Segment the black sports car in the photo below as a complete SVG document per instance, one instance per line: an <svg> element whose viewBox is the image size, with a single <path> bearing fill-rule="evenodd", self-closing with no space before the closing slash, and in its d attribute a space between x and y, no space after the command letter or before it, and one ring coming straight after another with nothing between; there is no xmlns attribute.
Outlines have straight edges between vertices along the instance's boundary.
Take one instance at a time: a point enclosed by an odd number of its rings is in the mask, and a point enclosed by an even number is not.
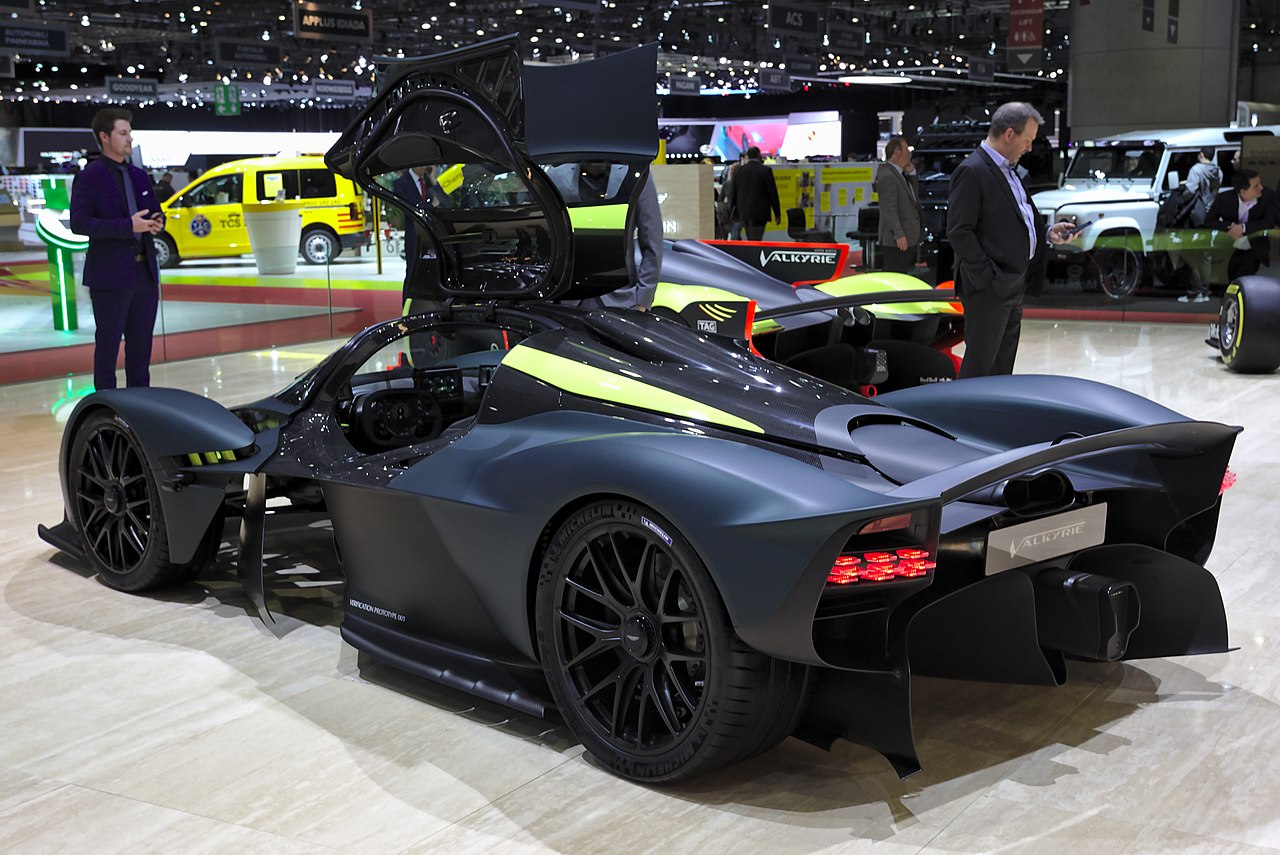
<svg viewBox="0 0 1280 855"><path fill-rule="evenodd" d="M912 673L1053 685L1064 681L1068 657L1104 661L1227 650L1225 615L1215 578L1202 567L1212 547L1226 468L1238 428L1193 420L1112 386L1063 377L1013 376L923 386L870 399L755 355L746 341L702 332L645 311L584 309L545 302L573 291L571 232L562 202L524 145L521 68L515 42L506 38L409 65L395 75L328 155L332 166L378 194L377 174L424 163L466 163L487 188L469 205L410 213L429 236L439 308L371 326L277 395L231 410L193 394L162 388L103 391L83 399L67 423L60 460L66 518L41 536L91 563L106 584L129 592L186 582L200 573L230 517L239 517L239 575L266 620L272 604L262 576L268 505L327 511L345 579L342 638L375 658L534 715L559 714L594 757L621 775L641 781L674 781L766 750L792 733L824 746L841 737L879 749L902 775L918 769L908 693ZM597 60L602 79L628 56Z"/></svg>

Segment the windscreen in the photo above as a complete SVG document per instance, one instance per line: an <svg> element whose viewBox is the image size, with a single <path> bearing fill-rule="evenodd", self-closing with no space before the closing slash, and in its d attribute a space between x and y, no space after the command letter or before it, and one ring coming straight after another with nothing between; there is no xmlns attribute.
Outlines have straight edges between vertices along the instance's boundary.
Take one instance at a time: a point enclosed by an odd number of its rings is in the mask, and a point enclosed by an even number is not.
<svg viewBox="0 0 1280 855"><path fill-rule="evenodd" d="M1075 153L1069 165L1066 175L1066 180L1139 182L1149 184L1156 176L1165 147L1160 143L1148 144L1134 143L1117 145L1080 147Z"/></svg>

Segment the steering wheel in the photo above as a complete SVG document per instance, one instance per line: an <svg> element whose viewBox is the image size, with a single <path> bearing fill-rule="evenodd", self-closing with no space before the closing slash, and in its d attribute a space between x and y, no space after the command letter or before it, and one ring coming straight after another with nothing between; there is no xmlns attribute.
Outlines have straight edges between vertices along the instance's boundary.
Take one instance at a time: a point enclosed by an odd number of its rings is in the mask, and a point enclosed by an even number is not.
<svg viewBox="0 0 1280 855"><path fill-rule="evenodd" d="M430 392L418 389L383 389L358 397L354 404L352 421L360 435L378 447L392 448L430 440L439 435L443 428L443 415L441 407Z"/></svg>

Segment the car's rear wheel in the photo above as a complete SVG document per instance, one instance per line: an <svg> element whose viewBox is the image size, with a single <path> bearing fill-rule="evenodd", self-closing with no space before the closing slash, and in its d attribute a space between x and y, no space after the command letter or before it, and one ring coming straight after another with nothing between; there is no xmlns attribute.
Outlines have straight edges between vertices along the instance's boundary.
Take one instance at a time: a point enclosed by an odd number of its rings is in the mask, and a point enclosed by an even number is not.
<svg viewBox="0 0 1280 855"><path fill-rule="evenodd" d="M804 695L807 669L752 651L734 634L724 605L706 568L685 538L668 521L644 506L618 500L595 503L578 511L561 526L553 538L538 579L536 597L537 634L546 678L565 721L590 753L616 773L641 782L677 781L768 749L791 733Z"/></svg>
<svg viewBox="0 0 1280 855"><path fill-rule="evenodd" d="M167 530L156 482L137 438L121 415L102 409L88 416L78 429L73 440L67 470L71 512L91 561L104 583L119 590L134 592L186 582L194 578L208 561L216 545L211 537L206 538L191 561L181 565L170 561Z"/></svg>
<svg viewBox="0 0 1280 855"><path fill-rule="evenodd" d="M173 268L181 261L173 240L167 235L161 232L154 241L157 259L157 263L160 268Z"/></svg>
<svg viewBox="0 0 1280 855"><path fill-rule="evenodd" d="M1248 276L1231 283L1224 294L1220 310L1218 334L1219 348L1223 362L1233 371L1244 373L1270 373L1280 367L1280 281L1264 276Z"/></svg>
<svg viewBox="0 0 1280 855"><path fill-rule="evenodd" d="M308 264L323 265L336 258L341 253L341 247L336 236L326 228L320 227L314 227L305 231L302 235L300 248L303 258Z"/></svg>

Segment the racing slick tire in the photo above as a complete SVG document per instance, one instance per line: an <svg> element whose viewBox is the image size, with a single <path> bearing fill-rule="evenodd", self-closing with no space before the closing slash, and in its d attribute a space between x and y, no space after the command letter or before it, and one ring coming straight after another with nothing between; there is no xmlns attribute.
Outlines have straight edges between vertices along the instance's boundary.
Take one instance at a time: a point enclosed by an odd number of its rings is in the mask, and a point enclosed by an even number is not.
<svg viewBox="0 0 1280 855"><path fill-rule="evenodd" d="M104 584L121 591L136 592L185 583L195 578L213 556L221 530L220 513L190 562L179 564L170 561L168 537L158 486L138 439L122 416L104 408L87 416L71 441L67 472L70 512L91 563Z"/></svg>
<svg viewBox="0 0 1280 855"><path fill-rule="evenodd" d="M686 539L669 522L649 508L622 500L606 500L581 508L563 523L552 538L537 579L535 603L536 632L544 672L562 717L590 754L619 776L653 784L681 780L767 750L790 734L798 718L807 683L807 666L779 661L748 648L735 634L711 576Z"/></svg>
<svg viewBox="0 0 1280 855"><path fill-rule="evenodd" d="M158 266L163 269L169 269L177 266L181 260L173 240L167 235L162 233L155 237L154 243Z"/></svg>
<svg viewBox="0 0 1280 855"><path fill-rule="evenodd" d="M337 236L327 228L321 227L312 227L303 232L300 243L300 251L305 262L312 265L323 265L335 259L340 255L342 248Z"/></svg>
<svg viewBox="0 0 1280 855"><path fill-rule="evenodd" d="M1232 371L1243 373L1272 373L1280 366L1280 280L1262 276L1247 276L1236 280L1227 287L1222 300L1219 318L1218 341L1222 362Z"/></svg>

